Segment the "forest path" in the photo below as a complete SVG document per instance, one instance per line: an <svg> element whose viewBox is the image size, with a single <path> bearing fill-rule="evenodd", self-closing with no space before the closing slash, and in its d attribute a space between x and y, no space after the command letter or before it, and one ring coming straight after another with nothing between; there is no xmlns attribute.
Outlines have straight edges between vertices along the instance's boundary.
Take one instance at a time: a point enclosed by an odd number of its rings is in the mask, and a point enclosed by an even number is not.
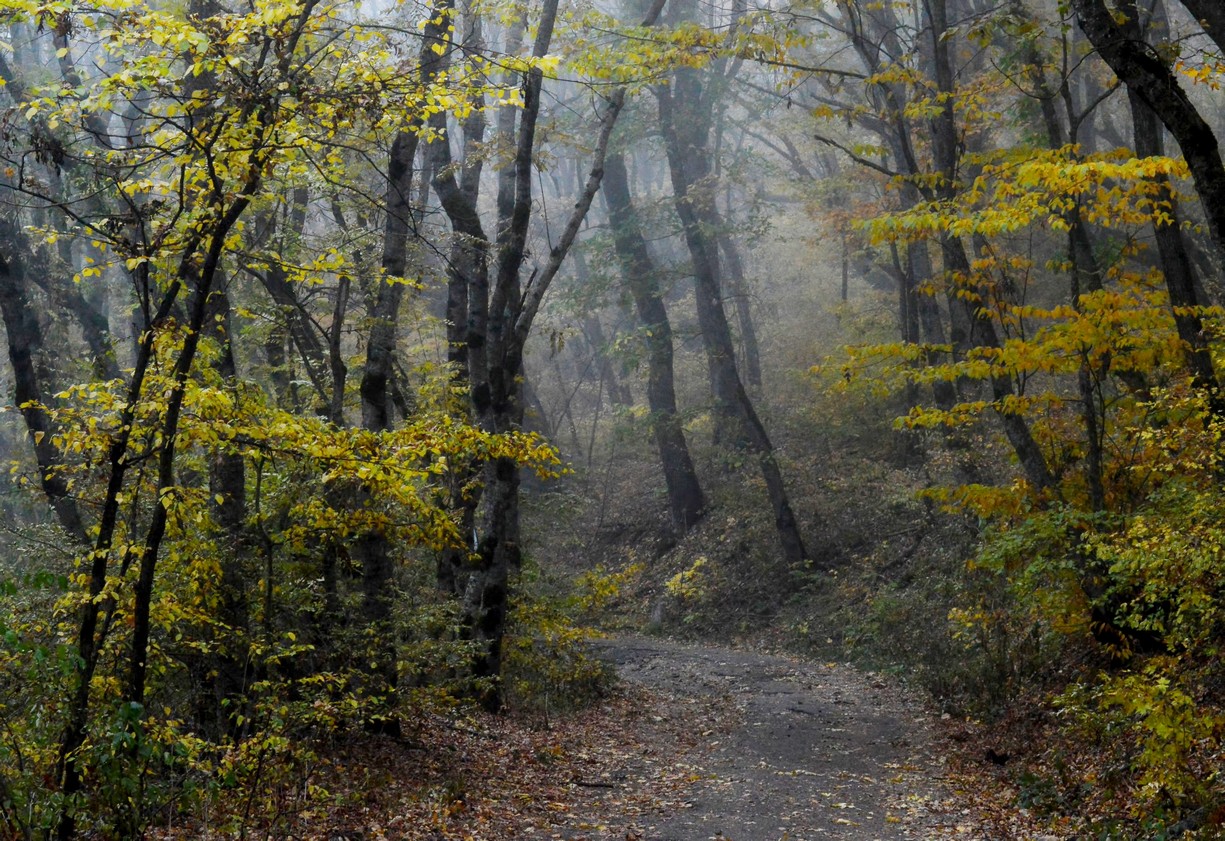
<svg viewBox="0 0 1225 841"><path fill-rule="evenodd" d="M690 646L656 639L624 638L601 641L597 651L626 681L675 698L679 706L715 701L733 706L735 712L721 731L706 733L685 761L693 766L695 781L684 806L658 815L626 837L646 841L786 841L987 838L991 836L956 805L945 774L929 712L893 684L839 664L821 664L753 652Z"/></svg>

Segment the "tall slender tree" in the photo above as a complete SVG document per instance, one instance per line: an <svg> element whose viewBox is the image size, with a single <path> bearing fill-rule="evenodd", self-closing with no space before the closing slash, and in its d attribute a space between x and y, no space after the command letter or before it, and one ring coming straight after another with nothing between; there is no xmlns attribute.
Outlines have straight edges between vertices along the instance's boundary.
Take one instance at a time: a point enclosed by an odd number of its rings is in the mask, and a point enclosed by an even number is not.
<svg viewBox="0 0 1225 841"><path fill-rule="evenodd" d="M623 153L612 153L606 158L603 185L616 252L623 278L634 301L647 350L648 372L647 396L652 430L665 479L673 525L682 534L697 523L703 512L705 501L684 434L675 396L672 328L658 282L659 270L652 257L632 203L628 176Z"/></svg>

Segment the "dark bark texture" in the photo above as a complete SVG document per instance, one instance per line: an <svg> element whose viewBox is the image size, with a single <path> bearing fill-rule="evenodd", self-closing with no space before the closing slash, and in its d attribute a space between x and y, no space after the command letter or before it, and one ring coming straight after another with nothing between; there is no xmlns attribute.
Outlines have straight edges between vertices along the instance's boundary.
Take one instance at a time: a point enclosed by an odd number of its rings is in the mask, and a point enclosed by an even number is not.
<svg viewBox="0 0 1225 841"><path fill-rule="evenodd" d="M685 67L675 72L673 86L656 88L661 128L665 140L674 196L674 202L692 262L696 307L714 391L716 417L735 441L756 454L775 519L775 524L784 560L798 566L808 557L789 499L771 441L750 400L736 368L734 343L722 303L717 245L712 237L708 217L704 220L699 209L711 203L709 176L710 172L708 143L709 119L702 116L703 105L699 72Z"/></svg>
<svg viewBox="0 0 1225 841"><path fill-rule="evenodd" d="M614 245L625 281L634 300L647 349L648 375L647 397L651 415L651 425L665 480L674 527L682 534L699 520L705 505L705 499L688 449L677 408L674 385L672 330L666 307L658 285L658 270L652 258L632 204L628 177L623 155L611 154L606 158L603 187L613 231Z"/></svg>
<svg viewBox="0 0 1225 841"><path fill-rule="evenodd" d="M1156 114L1178 143L1189 168L1214 241L1221 255L1225 257L1225 168L1216 136L1190 99L1173 70L1151 45L1144 41L1129 37L1103 0L1071 0L1081 28L1094 47L1120 80Z"/></svg>

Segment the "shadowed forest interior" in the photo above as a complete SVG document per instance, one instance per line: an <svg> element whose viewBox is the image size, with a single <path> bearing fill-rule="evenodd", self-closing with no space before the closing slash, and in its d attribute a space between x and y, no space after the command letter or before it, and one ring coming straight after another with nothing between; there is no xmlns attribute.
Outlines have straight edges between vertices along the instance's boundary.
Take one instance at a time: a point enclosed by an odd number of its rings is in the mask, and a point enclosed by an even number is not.
<svg viewBox="0 0 1225 841"><path fill-rule="evenodd" d="M4 328L0 558L0 839L334 837L328 816L374 803L379 756L425 768L480 729L491 757L509 744L499 728L566 729L590 709L633 710L590 644L598 635L658 635L853 663L924 693L935 717L958 723L956 753L1053 838L1215 838L1225 831L1225 396L1221 391L1225 289L1225 6L1209 0L432 0L2 0L0 42L0 309ZM511 830L474 829L481 786L434 780L405 775L399 838L497 838ZM355 744L369 752L362 774L326 775Z"/></svg>

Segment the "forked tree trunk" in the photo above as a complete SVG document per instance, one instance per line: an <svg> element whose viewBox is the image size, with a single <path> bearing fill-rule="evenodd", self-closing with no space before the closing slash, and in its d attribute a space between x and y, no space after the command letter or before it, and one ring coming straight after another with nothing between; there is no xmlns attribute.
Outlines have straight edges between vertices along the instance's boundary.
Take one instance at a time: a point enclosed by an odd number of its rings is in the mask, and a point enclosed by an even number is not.
<svg viewBox="0 0 1225 841"><path fill-rule="evenodd" d="M544 265L524 287L519 274L526 255L527 228L532 212L533 159L543 75L535 66L523 74L523 105L517 117L500 123L504 141L515 153L499 177L497 240L492 244L484 235L475 200L479 183L465 172L457 180L447 142L431 142L435 190L457 236L465 243L468 297L466 346L471 414L485 432L502 433L519 427L522 420L519 379L524 348L542 300L575 238L600 183L609 137L624 103L625 88L616 89L608 96L587 181L562 233ZM519 468L512 459L497 459L484 466L485 481L474 529L479 535L462 583L461 622L465 633L478 644L471 668L476 677L491 679L479 700L487 709L499 709L504 695L495 678L500 677L511 575L520 561L518 508ZM541 58L548 50L557 13L557 0L545 0L531 54ZM496 262L492 282L486 266L491 245L496 244ZM658 16L663 0L656 0L645 26ZM445 128L445 115L435 115L431 122Z"/></svg>
<svg viewBox="0 0 1225 841"><path fill-rule="evenodd" d="M536 67L526 72L522 86L524 104L518 114L504 108L498 126L504 142L516 151L510 162L499 173L496 205L498 218L495 269L485 296L469 295L469 319L472 329L468 370L473 417L485 432L500 434L521 428L523 414L518 380L522 367L523 344L515 331L515 319L525 306L520 271L526 255L527 228L532 208L533 156L544 74ZM475 523L479 537L461 597L461 619L465 633L479 644L472 663L474 676L491 682L478 699L487 710L500 710L504 695L498 680L501 674L512 575L521 567L519 511L519 467L513 458L494 458L483 467L484 485ZM545 0L532 53L539 58L547 52L557 14L557 0Z"/></svg>
<svg viewBox="0 0 1225 841"><path fill-rule="evenodd" d="M447 329L448 355L453 382L471 388L473 367L480 369L485 365L486 339L483 331L487 315L489 242L485 234L477 208L479 195L479 163L463 166L457 179L448 139L433 140L426 149L433 174L433 186L451 225L454 237L448 263ZM479 465L452 465L449 477L449 502L459 510L466 545L448 548L439 555L436 574L438 589L460 598L466 585L467 559L476 548L476 511L481 495L478 482ZM470 122L465 125L465 140L472 145L483 141L484 120L477 123ZM436 115L430 122L434 128L445 128L445 115ZM471 414L473 404L470 400L462 410Z"/></svg>

